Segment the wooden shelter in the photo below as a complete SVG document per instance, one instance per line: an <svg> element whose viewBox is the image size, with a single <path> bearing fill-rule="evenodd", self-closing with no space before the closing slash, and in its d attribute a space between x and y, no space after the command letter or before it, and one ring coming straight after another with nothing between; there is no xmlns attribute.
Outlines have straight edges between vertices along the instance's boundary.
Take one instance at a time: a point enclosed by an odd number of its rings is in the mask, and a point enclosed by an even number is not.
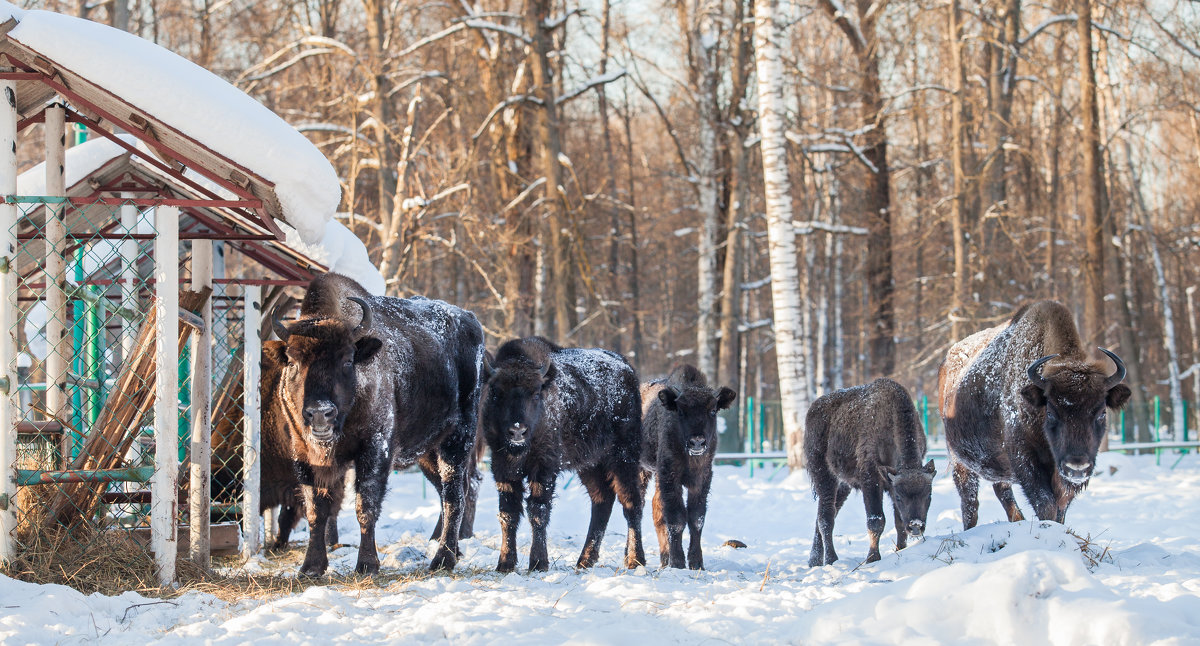
<svg viewBox="0 0 1200 646"><path fill-rule="evenodd" d="M311 226L311 222L290 222L286 203L265 172L235 160L171 114L157 114L128 95L120 84L99 81L70 69L54 51L38 51L18 36L20 23L47 18L56 26L96 31L97 25L42 12L15 12L8 19L0 12L0 93L8 100L0 102L0 303L0 467L0 563L15 558L17 484L56 483L64 496L90 495L102 490L97 483L151 479L150 533L161 583L175 579L179 418L177 411L179 384L179 352L190 335L191 348L190 555L203 565L208 564L208 530L213 318L209 295L215 282L240 284L244 306L244 342L243 383L258 384L259 320L263 306L261 286L305 285L324 266L287 245L281 223ZM81 326L78 309L84 300L127 311L138 302L131 286L153 290L152 307L130 347L95 350L115 368L89 382L132 391L118 402L111 395L87 428L76 428L76 445L63 444L59 469L15 469L18 428L40 432L63 428L70 408L71 384L89 380L71 372L70 361L80 350L72 347L68 325ZM22 338L21 302L45 302L44 419L37 421L18 395L17 357ZM120 151L67 185L65 172L68 123L86 126L89 136L106 138ZM17 151L22 135L43 123L46 179L42 195L18 194ZM258 389L244 388L246 477L242 509L257 510ZM153 403L154 453L152 474L121 464L136 425ZM213 243L218 241L243 261L234 276L214 275ZM244 544L249 552L258 551L261 528L258 513L243 513ZM84 249L107 249L103 257L68 276L68 264ZM180 309L180 265L189 272L193 313ZM96 437L113 434L104 460L87 451ZM152 212L153 228L143 232L137 222ZM51 518L67 518L65 509L51 505ZM197 70L181 68L181 79L196 78ZM63 35L62 48L72 48L70 35Z"/></svg>

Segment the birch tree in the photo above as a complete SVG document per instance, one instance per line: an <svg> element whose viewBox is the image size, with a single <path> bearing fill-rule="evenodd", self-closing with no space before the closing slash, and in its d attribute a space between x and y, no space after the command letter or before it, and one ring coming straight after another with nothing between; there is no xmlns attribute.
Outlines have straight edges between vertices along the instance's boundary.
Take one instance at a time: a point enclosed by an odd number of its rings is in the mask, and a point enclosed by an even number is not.
<svg viewBox="0 0 1200 646"><path fill-rule="evenodd" d="M784 37L778 0L755 0L755 38L760 137L766 210L773 316L779 388L789 468L803 467L803 420L809 405L801 344L803 339L800 327L802 298L794 230L792 223L791 187L787 163L782 44Z"/></svg>

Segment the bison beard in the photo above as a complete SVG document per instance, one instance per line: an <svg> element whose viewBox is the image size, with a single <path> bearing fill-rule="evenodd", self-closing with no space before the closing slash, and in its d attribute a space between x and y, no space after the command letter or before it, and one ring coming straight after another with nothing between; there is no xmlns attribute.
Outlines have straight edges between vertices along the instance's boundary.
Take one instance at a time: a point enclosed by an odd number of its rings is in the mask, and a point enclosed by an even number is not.
<svg viewBox="0 0 1200 646"><path fill-rule="evenodd" d="M978 479L990 480L1010 522L1025 519L1012 493L1012 482L1018 483L1039 519L1063 522L1071 501L1087 486L1106 427L1106 408L1120 409L1131 395L1128 387L1121 383L1125 375L1124 364L1116 354L1100 349L1117 367L1111 375L1103 361L1093 361L1087 357L1070 311L1057 301L1041 301L1021 308L1007 324L978 333L952 347L939 372L940 412L944 421L954 480L960 495L964 528L974 527L978 521Z"/></svg>
<svg viewBox="0 0 1200 646"><path fill-rule="evenodd" d="M311 536L300 574L312 576L323 574L328 566L324 533L333 513L333 492L343 483L347 469L354 467L360 542L356 573L371 574L379 570L374 529L393 464L408 466L423 458L432 462L441 481L443 527L430 569L449 569L455 566L469 457L474 445L479 387L479 371L483 355L483 332L473 314L441 302L417 297L406 299L371 296L350 278L327 273L312 282L301 305L301 319L288 325L276 323L276 330L287 345L281 392L291 434L295 465L307 507Z"/></svg>

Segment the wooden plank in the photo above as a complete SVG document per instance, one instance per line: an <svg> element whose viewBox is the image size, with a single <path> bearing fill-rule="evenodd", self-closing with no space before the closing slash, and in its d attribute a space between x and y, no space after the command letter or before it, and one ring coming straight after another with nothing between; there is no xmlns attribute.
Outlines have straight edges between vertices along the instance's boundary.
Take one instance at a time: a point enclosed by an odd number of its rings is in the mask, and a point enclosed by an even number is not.
<svg viewBox="0 0 1200 646"><path fill-rule="evenodd" d="M218 523L210 526L209 541L212 556L231 556L237 554L238 550L240 534L238 525L234 523ZM140 527L129 530L110 530L127 532L134 541L153 552L154 548L151 539L151 532L149 528ZM190 552L190 527L186 525L179 525L176 529L179 538L176 549L176 555L186 557Z"/></svg>

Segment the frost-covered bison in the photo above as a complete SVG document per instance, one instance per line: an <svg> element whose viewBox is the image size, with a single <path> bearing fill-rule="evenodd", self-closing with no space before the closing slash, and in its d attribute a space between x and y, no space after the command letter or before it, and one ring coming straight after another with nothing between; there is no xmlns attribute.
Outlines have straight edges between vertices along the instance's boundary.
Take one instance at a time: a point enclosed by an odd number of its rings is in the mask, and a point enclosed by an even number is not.
<svg viewBox="0 0 1200 646"><path fill-rule="evenodd" d="M324 534L333 503L333 489L342 485L346 471L353 466L361 537L356 572L371 574L380 569L375 542L375 526L393 462L408 466L423 458L435 460L442 484L443 530L430 569L451 569L456 563L457 542L464 503L464 481L475 436L482 359L484 351L482 329L473 314L440 301L418 297L403 299L371 296L352 279L329 273L312 281L300 308L300 319L286 325L276 320L275 330L287 345L281 385L299 478L307 505L311 537L300 573L320 576L328 566Z"/></svg>
<svg viewBox="0 0 1200 646"><path fill-rule="evenodd" d="M592 499L591 521L577 567L586 568L595 564L615 499L620 500L628 526L625 566L632 568L645 563L641 531L643 504L639 458L642 440L640 395L636 373L620 355L601 349L564 349L540 337L510 340L498 349L482 394L480 421L481 431L492 453L492 468L499 495L499 519L503 536L497 571L512 572L517 564L516 534L528 481L527 510L532 531L529 570L546 570L549 566L546 534L557 477L563 469L575 470Z"/></svg>
<svg viewBox="0 0 1200 646"><path fill-rule="evenodd" d="M835 391L816 399L807 414L804 441L805 460L818 502L817 520L809 566L829 565L838 559L833 543L834 521L852 488L861 490L864 500L870 541L867 562L881 560L878 543L885 526L883 495L886 491L892 499L898 549L905 548L909 534L918 539L923 534L932 493L932 480L936 472L933 461L923 464L926 448L925 439L914 404L903 386L889 379L879 379L869 384Z"/></svg>
<svg viewBox="0 0 1200 646"><path fill-rule="evenodd" d="M705 376L695 367L687 364L675 367L666 380L648 383L642 386L643 428L642 464L655 474L655 491L653 499L653 518L658 537L661 566L666 567L704 569L701 541L712 477L712 468L717 446L717 411L730 407L737 394L730 388L709 389ZM691 532L686 563L681 540L685 523ZM686 505L683 496L684 487L688 493Z"/></svg>
<svg viewBox="0 0 1200 646"><path fill-rule="evenodd" d="M1014 498L1011 483L1018 482L1039 519L1063 522L1070 502L1087 485L1106 426L1106 409L1123 407L1132 392L1122 382L1126 367L1117 355L1100 348L1116 366L1111 372L1105 360L1091 360L1084 349L1073 319L1066 307L1054 301L1040 301L1019 309L1008 323L976 334L952 346L939 371L940 408L955 481L960 496L964 529L974 527L978 520L978 478L994 482L993 488L1011 522L1024 518Z"/></svg>

